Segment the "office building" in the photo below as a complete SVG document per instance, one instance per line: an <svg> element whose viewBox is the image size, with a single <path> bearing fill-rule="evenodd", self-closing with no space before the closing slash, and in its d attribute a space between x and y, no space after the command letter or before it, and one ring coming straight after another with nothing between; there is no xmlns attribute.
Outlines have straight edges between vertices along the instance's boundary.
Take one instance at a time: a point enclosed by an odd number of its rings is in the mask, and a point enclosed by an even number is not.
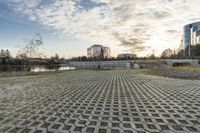
<svg viewBox="0 0 200 133"><path fill-rule="evenodd" d="M200 22L197 22L189 24L185 26L184 25L183 41L184 51L185 57L190 58L192 54L191 47L192 46L198 44L200 44Z"/></svg>
<svg viewBox="0 0 200 133"><path fill-rule="evenodd" d="M101 45L97 44L96 44L92 46L87 49L87 56L90 58L99 57L110 58L111 56L111 51L109 47L105 47Z"/></svg>

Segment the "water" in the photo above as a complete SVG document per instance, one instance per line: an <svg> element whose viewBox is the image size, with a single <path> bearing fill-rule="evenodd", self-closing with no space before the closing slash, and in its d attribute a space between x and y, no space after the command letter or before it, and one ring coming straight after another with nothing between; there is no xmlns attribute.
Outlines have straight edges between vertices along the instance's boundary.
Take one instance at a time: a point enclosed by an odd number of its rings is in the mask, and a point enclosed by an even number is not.
<svg viewBox="0 0 200 133"><path fill-rule="evenodd" d="M34 67L36 68L32 68L31 71L32 72L37 72L35 73L40 72L50 72L57 71L54 69L49 69L42 67ZM59 71L73 70L77 69L74 67L60 67L58 70Z"/></svg>
<svg viewBox="0 0 200 133"><path fill-rule="evenodd" d="M73 67L61 67L60 66L59 71L68 70L75 70L77 68Z"/></svg>

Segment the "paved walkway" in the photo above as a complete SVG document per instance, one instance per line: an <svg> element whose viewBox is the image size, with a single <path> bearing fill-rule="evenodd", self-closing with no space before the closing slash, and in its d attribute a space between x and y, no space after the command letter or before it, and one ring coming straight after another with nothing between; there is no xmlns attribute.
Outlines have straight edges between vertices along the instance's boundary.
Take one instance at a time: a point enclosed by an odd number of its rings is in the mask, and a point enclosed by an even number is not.
<svg viewBox="0 0 200 133"><path fill-rule="evenodd" d="M29 132L32 133L45 133L49 132L64 133L200 133L200 82L196 81L172 79L141 75L133 71L102 71L98 72L94 71L74 71L60 74L26 77L8 78L4 79L0 78L0 132L15 133Z"/></svg>

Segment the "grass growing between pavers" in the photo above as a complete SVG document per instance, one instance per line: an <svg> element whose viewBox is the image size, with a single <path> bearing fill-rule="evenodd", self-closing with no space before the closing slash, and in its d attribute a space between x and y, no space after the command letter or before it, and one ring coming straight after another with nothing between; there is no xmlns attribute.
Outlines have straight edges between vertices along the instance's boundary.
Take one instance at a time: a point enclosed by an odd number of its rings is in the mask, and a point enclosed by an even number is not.
<svg viewBox="0 0 200 133"><path fill-rule="evenodd" d="M141 70L127 69L129 70L92 71L84 70L76 71L72 71L56 74L32 76L25 76L5 78L5 82L0 80L0 112L1 116L0 123L0 132L21 132L27 129L31 132L64 132L85 133L89 132L94 133L98 133L105 132L114 133L121 132L138 133L143 131L150 132L161 133L162 131L169 132L174 132L178 133L187 132L200 133L200 107L199 103L200 91L200 82L196 81L165 78L160 78L156 76L149 76L141 74ZM181 131L176 127L181 127Z"/></svg>

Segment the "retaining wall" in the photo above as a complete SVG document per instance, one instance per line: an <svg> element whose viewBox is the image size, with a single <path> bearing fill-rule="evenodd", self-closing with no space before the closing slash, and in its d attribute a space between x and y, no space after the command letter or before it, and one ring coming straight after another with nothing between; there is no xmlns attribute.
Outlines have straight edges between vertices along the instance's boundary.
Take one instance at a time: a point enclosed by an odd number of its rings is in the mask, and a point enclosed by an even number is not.
<svg viewBox="0 0 200 133"><path fill-rule="evenodd" d="M91 61L75 62L68 62L69 65L75 67L79 69L106 69L121 68L129 68L133 67L134 63L135 62L131 60L129 61Z"/></svg>

